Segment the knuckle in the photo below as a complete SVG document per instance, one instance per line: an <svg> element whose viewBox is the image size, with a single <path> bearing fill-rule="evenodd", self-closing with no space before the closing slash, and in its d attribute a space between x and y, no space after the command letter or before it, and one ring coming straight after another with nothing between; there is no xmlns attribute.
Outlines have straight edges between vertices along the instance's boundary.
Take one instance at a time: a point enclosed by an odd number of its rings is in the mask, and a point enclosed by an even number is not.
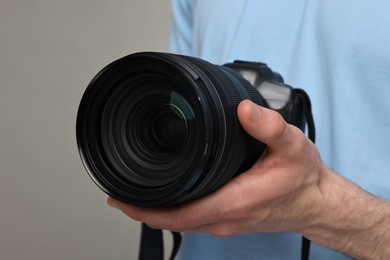
<svg viewBox="0 0 390 260"><path fill-rule="evenodd" d="M304 134L300 129L294 126L292 126L291 129L293 133L292 133L294 137L294 143L291 145L293 149L292 150L297 154L311 154L312 148L312 143Z"/></svg>
<svg viewBox="0 0 390 260"><path fill-rule="evenodd" d="M168 222L167 228L168 230L175 231L184 231L188 229L188 225L187 221L183 220L176 220L169 223Z"/></svg>
<svg viewBox="0 0 390 260"><path fill-rule="evenodd" d="M221 226L217 228L216 228L208 233L210 234L217 237L228 237L233 235L234 233L231 229L226 227L227 226Z"/></svg>
<svg viewBox="0 0 390 260"><path fill-rule="evenodd" d="M272 138L277 138L283 135L287 126L287 124L284 119L279 113L275 112L270 114L269 119L267 123L267 128L269 137Z"/></svg>

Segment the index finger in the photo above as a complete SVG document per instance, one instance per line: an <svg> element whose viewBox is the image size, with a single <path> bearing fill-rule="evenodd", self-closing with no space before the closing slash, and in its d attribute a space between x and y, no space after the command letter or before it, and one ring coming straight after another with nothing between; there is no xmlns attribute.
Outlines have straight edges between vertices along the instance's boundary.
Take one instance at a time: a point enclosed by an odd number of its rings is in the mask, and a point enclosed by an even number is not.
<svg viewBox="0 0 390 260"><path fill-rule="evenodd" d="M117 200L111 197L109 197L107 201L109 205L120 210L128 216L136 220L147 224L153 227L167 230L178 231L184 231L193 229L200 226L216 222L219 218L218 211L212 193L211 195L189 202L177 206L162 208L147 208L137 207Z"/></svg>

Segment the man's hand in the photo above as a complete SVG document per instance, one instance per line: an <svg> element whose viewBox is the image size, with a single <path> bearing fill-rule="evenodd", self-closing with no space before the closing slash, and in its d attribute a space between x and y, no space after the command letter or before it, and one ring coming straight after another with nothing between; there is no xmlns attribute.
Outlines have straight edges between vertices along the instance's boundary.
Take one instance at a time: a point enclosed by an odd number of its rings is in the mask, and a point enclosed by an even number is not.
<svg viewBox="0 0 390 260"><path fill-rule="evenodd" d="M324 165L314 144L296 127L286 123L281 115L276 112L256 105L246 99L238 106L238 117L243 128L252 136L267 145L266 151L250 169L236 177L224 186L213 193L201 198L178 206L166 208L140 208L109 198L108 204L122 211L131 218L145 223L154 228L185 232L206 232L216 236L229 236L235 234L262 232L295 232L300 233L321 244L359 258L371 258L375 256L389 256L390 238L387 231L390 226L390 207L388 202L377 199L330 170ZM374 236L376 245L369 245ZM362 246L361 240L368 241L366 245ZM376 212L377 207L381 208L380 212Z"/></svg>
<svg viewBox="0 0 390 260"><path fill-rule="evenodd" d="M318 186L321 173L325 168L321 162L318 152L312 142L306 138L300 129L286 123L282 117L276 112L256 105L249 101L243 101L238 108L238 117L243 127L250 135L266 144L268 148L251 169L243 173L215 192L197 200L175 207L159 209L151 209L139 208L109 199L109 204L119 208L130 217L143 222L153 227L177 231L193 231L206 232L218 236L227 236L239 233L248 233L266 231L298 231L300 227L307 224L316 205L315 198L319 196L320 190Z"/></svg>

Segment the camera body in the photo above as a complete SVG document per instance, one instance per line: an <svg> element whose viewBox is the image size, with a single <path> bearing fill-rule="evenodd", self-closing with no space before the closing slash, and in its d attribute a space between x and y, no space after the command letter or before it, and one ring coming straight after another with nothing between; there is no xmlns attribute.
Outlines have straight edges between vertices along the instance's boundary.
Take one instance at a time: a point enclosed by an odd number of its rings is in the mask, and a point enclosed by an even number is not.
<svg viewBox="0 0 390 260"><path fill-rule="evenodd" d="M215 191L237 175L250 168L266 149L265 145L248 135L241 126L237 117L237 106L243 99L249 99L260 105L274 110L280 113L288 123L293 124L303 130L306 122L304 101L301 92L283 83L282 77L273 71L264 63L238 61L221 66L193 57L165 53L149 52L142 52L129 55L115 61L104 68L96 75L87 88L81 100L77 116L76 133L79 152L84 165L92 180L107 194L121 201L143 207L164 207L174 205L200 197Z"/></svg>
<svg viewBox="0 0 390 260"><path fill-rule="evenodd" d="M295 89L288 85L284 84L282 76L277 73L272 71L265 63L236 60L232 63L228 63L223 65L236 71L256 89L264 99L265 104L261 104L264 106L280 113L287 122L298 127L303 131L304 131L306 119L305 114L305 109L302 97L297 93Z"/></svg>

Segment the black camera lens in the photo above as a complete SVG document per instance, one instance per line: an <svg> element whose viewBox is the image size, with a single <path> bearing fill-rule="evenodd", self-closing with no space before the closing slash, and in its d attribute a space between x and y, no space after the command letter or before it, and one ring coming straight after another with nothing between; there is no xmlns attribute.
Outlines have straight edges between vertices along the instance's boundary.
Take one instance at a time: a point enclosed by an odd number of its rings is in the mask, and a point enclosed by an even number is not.
<svg viewBox="0 0 390 260"><path fill-rule="evenodd" d="M139 123L139 130L144 140L142 143L149 143L149 148L150 152L157 151L164 153L172 152L179 149L179 148L185 141L189 132L188 128L191 120L193 120L195 116L190 106L182 96L176 92L173 92L164 96L151 98L154 99L161 100L161 103L154 105L150 105L149 109L145 109L140 117L144 121Z"/></svg>
<svg viewBox="0 0 390 260"><path fill-rule="evenodd" d="M89 85L84 94L79 107L76 132L80 155L89 174L99 187L111 196L125 202L144 207L161 207L173 205L197 198L218 189L236 175L250 167L263 151L264 146L247 135L238 122L236 110L240 101L247 99L264 106L265 102L253 86L233 70L223 66L217 66L196 58L164 53L144 52L130 55L113 62L96 75Z"/></svg>

